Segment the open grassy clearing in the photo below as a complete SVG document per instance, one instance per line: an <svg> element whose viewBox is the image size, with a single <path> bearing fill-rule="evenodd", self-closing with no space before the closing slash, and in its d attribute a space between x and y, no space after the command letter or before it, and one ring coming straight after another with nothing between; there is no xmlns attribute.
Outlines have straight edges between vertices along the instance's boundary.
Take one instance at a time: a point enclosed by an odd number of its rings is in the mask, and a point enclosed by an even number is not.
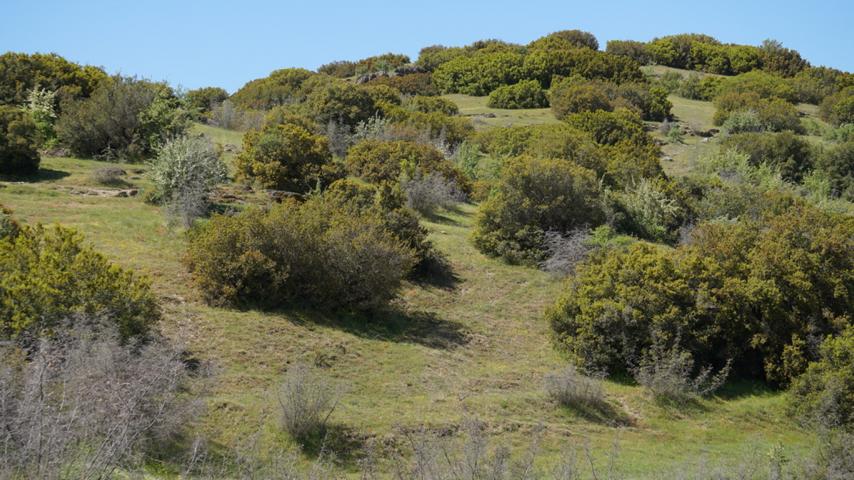
<svg viewBox="0 0 854 480"><path fill-rule="evenodd" d="M529 125L553 123L558 122L549 108L531 109L499 109L487 107L488 97L479 97L460 94L450 94L442 96L457 104L462 116L470 117L475 128L504 127L515 125Z"/></svg>
<svg viewBox="0 0 854 480"><path fill-rule="evenodd" d="M42 162L46 172L36 181L2 182L0 201L25 222L57 223L76 228L113 261L151 276L166 312L165 333L183 339L194 356L213 361L218 371L209 389L207 413L195 428L206 433L219 445L235 447L260 430L263 448L284 444L296 448L277 428L275 387L289 363L304 361L324 367L331 376L347 383L348 391L334 416L332 446L342 459L342 467L356 475L354 460L366 443L375 443L383 450L404 449L404 433L425 424L433 431L455 432L468 414L487 422L489 435L521 452L542 424L544 461L551 462L569 445L592 445L600 462L617 439L620 445L619 466L633 478L655 478L657 473L703 457L710 463L742 461L754 450L763 454L779 443L791 454L811 448L812 436L798 429L783 413L783 395L750 385L736 385L719 396L685 409L657 406L637 386L615 382L605 385L611 408L603 413L578 412L556 406L543 394L542 376L564 364L551 345L542 313L561 287L558 281L534 269L506 265L480 255L468 241L476 209L472 204L425 221L433 240L452 264L457 279L446 285L407 285L392 310L369 317L331 315L298 309L279 312L242 311L210 308L200 302L181 260L186 245L182 231L169 228L159 208L144 204L141 198L105 198L72 193L65 187L89 185L91 173L105 163L67 158L47 158ZM207 128L216 142L234 134ZM129 180L144 190L147 184L142 175ZM128 171L143 167L123 165Z"/></svg>

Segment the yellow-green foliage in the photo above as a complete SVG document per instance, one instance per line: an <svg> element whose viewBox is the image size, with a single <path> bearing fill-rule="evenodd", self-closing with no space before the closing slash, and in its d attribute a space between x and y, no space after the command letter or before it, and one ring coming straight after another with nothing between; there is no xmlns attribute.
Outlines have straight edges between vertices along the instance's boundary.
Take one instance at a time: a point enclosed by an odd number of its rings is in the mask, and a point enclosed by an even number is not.
<svg viewBox="0 0 854 480"><path fill-rule="evenodd" d="M850 123L854 123L854 86L851 86L827 97L822 101L820 111L822 118L836 125Z"/></svg>
<svg viewBox="0 0 854 480"><path fill-rule="evenodd" d="M89 318L102 318L115 324L123 338L145 334L149 326L159 318L159 309L147 280L108 262L105 258L83 243L81 236L72 230L60 227L51 228L38 227L24 227L17 235L0 238L0 334L5 337L24 337L37 336L74 321L76 315L85 315Z"/></svg>
<svg viewBox="0 0 854 480"><path fill-rule="evenodd" d="M807 339L839 332L852 322L854 307L854 222L850 217L833 215L807 207L796 207L762 221L706 223L693 232L691 242L671 252L640 244L625 250L604 251L579 268L548 315L558 344L583 366L624 371L651 344L654 336L677 340L701 363L721 364L731 358L737 370L743 375L760 376L771 382L786 383L805 370L808 361L817 359Z"/></svg>
<svg viewBox="0 0 854 480"><path fill-rule="evenodd" d="M442 93L461 93L480 96L487 95L497 87L515 83L523 78L523 55L515 52L501 51L502 52L477 53L473 55L457 57L438 67L433 73L433 81Z"/></svg>
<svg viewBox="0 0 854 480"><path fill-rule="evenodd" d="M426 113L438 112L447 115L451 116L459 114L459 107L453 102L444 98L427 96L416 95L408 101L407 106L410 110Z"/></svg>
<svg viewBox="0 0 854 480"><path fill-rule="evenodd" d="M498 87L489 94L488 107L493 108L514 109L537 108L543 108L548 106L548 100L539 82L535 80L523 80L516 84Z"/></svg>
<svg viewBox="0 0 854 480"><path fill-rule="evenodd" d="M275 106L288 104L304 100L306 93L303 88L305 81L316 75L308 70L295 68L275 70L267 77L250 81L230 97L238 107L245 109L267 110Z"/></svg>
<svg viewBox="0 0 854 480"><path fill-rule="evenodd" d="M75 64L55 54L31 54L8 52L0 56L0 104L14 104L21 105L25 103L30 92L37 86L57 93L58 100L70 100L88 97L107 76L100 68Z"/></svg>
<svg viewBox="0 0 854 480"><path fill-rule="evenodd" d="M261 130L251 130L244 135L243 150L236 160L236 167L243 180L257 182L266 188L303 193L328 184L340 177L332 160L327 141L325 137L311 133L303 127L295 124L287 123L275 125L269 125Z"/></svg>
<svg viewBox="0 0 854 480"><path fill-rule="evenodd" d="M363 121L367 121L377 113L378 108L369 91L346 82L337 80L322 82L309 93L305 101L305 111L318 123L324 126L331 122L341 123L352 127Z"/></svg>
<svg viewBox="0 0 854 480"><path fill-rule="evenodd" d="M808 423L828 428L854 429L854 326L850 326L837 336L828 338L822 343L819 361L810 363L805 372L793 382L790 392L792 410Z"/></svg>
<svg viewBox="0 0 854 480"><path fill-rule="evenodd" d="M469 191L468 182L462 173L437 150L431 146L408 141L397 141L365 140L351 147L347 154L346 163L349 173L372 183L397 182L403 174L410 178L416 178L434 172L442 174L446 179L453 180L463 191Z"/></svg>
<svg viewBox="0 0 854 480"><path fill-rule="evenodd" d="M267 307L283 306L293 302L304 302L320 308L370 309L382 306L395 295L404 277L410 272L416 261L414 252L384 226L377 216L341 207L336 201L315 195L303 204L289 198L266 212L251 210L232 217L216 216L207 224L192 233L187 260L194 277L208 302L215 305L255 305Z"/></svg>
<svg viewBox="0 0 854 480"><path fill-rule="evenodd" d="M440 94L433 82L431 73L422 72L411 74L388 76L380 76L368 82L368 85L378 84L392 87L407 95L415 95L434 96Z"/></svg>
<svg viewBox="0 0 854 480"><path fill-rule="evenodd" d="M545 37L543 41L532 44L524 60L524 66L525 78L538 80L544 88L548 88L556 77L577 76L586 79L610 80L616 83L643 81L644 77L639 68L638 63L628 57L615 55L586 48L579 48L564 39L557 37Z"/></svg>
<svg viewBox="0 0 854 480"><path fill-rule="evenodd" d="M737 92L731 91L720 94L715 100L716 111L713 120L716 125L724 125L733 114L747 112L751 112L755 115L758 122L758 128L770 131L781 131L790 130L796 133L803 133L804 128L800 121L797 110L791 103L779 98L763 98L754 92Z"/></svg>
<svg viewBox="0 0 854 480"><path fill-rule="evenodd" d="M543 243L546 232L553 230L563 232L585 226L594 227L604 222L605 215L601 202L599 187L595 174L590 170L565 160L519 157L507 161L496 185L487 200L482 204L473 236L475 246L488 255L499 256L512 263L534 263L543 259Z"/></svg>
<svg viewBox="0 0 854 480"><path fill-rule="evenodd" d="M786 101L792 103L797 101L797 93L789 81L776 75L757 70L726 79L722 84L720 88L720 94L732 93L753 93L764 99L769 99L778 98Z"/></svg>
<svg viewBox="0 0 854 480"><path fill-rule="evenodd" d="M456 145L464 141L475 131L469 119L457 116L450 116L438 111L433 111L428 113L410 110L396 105L382 104L382 113L393 123L395 128L399 130L402 137L414 140L422 137L426 134L429 138L441 140L450 145Z"/></svg>

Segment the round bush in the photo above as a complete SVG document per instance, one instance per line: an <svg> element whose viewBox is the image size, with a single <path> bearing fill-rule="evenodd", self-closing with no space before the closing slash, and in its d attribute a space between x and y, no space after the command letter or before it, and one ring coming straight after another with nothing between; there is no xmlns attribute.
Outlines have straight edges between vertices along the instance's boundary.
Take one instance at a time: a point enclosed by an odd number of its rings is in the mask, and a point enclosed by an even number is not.
<svg viewBox="0 0 854 480"><path fill-rule="evenodd" d="M778 169L785 180L797 183L812 169L815 159L815 151L811 144L790 132L781 133L738 133L724 138L721 145L725 149L734 149L749 155L751 165L758 166L763 163ZM732 115L730 121L734 120Z"/></svg>
<svg viewBox="0 0 854 480"><path fill-rule="evenodd" d="M594 227L604 222L605 216L601 203L598 181L593 172L565 160L520 157L508 161L504 168L498 181L487 201L481 205L473 238L475 246L485 254L502 257L509 262L533 264L544 259L543 243L547 231L567 232L583 226Z"/></svg>
<svg viewBox="0 0 854 480"><path fill-rule="evenodd" d="M36 142L37 130L36 126L27 113L22 110L7 105L0 105L0 173L7 174L31 174L38 171L40 160Z"/></svg>
<svg viewBox="0 0 854 480"><path fill-rule="evenodd" d="M489 94L488 106L492 108L513 109L538 108L543 108L548 106L548 101L545 93L541 87L539 82L535 80L524 80L516 84L503 86L496 89Z"/></svg>
<svg viewBox="0 0 854 480"><path fill-rule="evenodd" d="M827 337L822 344L819 360L810 364L805 372L793 382L790 391L790 400L791 410L810 425L833 429L839 428L854 432L854 326L850 326L837 336Z"/></svg>
<svg viewBox="0 0 854 480"><path fill-rule="evenodd" d="M553 113L559 119L563 119L571 114L590 111L612 111L613 107L607 91L597 83L578 83L574 81L563 81L553 85L549 92L549 101Z"/></svg>
<svg viewBox="0 0 854 480"><path fill-rule="evenodd" d="M419 178L424 175L435 172L443 175L446 179L455 181L466 192L471 191L467 181L463 175L453 164L446 160L441 152L431 146L409 141L394 141L366 140L358 143L349 149L345 160L349 173L372 183L397 183L403 174L408 178Z"/></svg>

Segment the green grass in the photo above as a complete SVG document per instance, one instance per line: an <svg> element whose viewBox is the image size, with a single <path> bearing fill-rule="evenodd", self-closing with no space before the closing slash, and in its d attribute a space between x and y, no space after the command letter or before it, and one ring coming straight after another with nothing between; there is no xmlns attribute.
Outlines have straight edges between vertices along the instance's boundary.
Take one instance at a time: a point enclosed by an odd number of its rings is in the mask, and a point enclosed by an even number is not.
<svg viewBox="0 0 854 480"><path fill-rule="evenodd" d="M487 107L488 97L480 97L458 94L450 94L443 97L456 103L460 110L460 114L470 118L475 127L479 129L498 126L504 127L514 125L528 125L552 123L558 122L549 108L531 109L499 109Z"/></svg>
<svg viewBox="0 0 854 480"><path fill-rule="evenodd" d="M589 445L596 451L607 452L616 438L621 444L618 465L632 478L655 478L657 473L706 456L709 463L741 459L751 448L763 453L779 442L792 454L811 448L813 437L797 428L784 412L781 393L736 385L730 395L702 401L686 411L659 406L635 386L609 381L605 387L620 427L554 405L543 393L542 376L565 363L550 345L549 330L541 314L562 288L560 282L535 269L507 265L476 252L469 239L477 207L466 205L425 222L438 249L447 256L458 279L451 287L407 284L391 310L369 316L334 315L302 310L271 312L211 308L202 303L181 261L186 241L182 232L168 228L161 211L137 198L99 198L70 193L65 187L84 184L101 162L49 157L42 163L50 173L37 181L0 184L0 201L25 222L60 223L80 230L95 247L117 263L151 276L164 308L163 332L184 342L192 354L217 366L207 396L208 411L194 428L210 437L218 448L235 447L260 429L263 449L278 445L296 448L277 428L275 389L288 365L300 361L324 365L327 374L350 386L332 421L348 449L373 441L390 451L404 446L402 432L425 424L433 428L455 430L469 414L484 420L493 439L522 451L540 424L544 429L542 444L545 463L553 462L568 445ZM355 465L346 462L341 468L355 476Z"/></svg>

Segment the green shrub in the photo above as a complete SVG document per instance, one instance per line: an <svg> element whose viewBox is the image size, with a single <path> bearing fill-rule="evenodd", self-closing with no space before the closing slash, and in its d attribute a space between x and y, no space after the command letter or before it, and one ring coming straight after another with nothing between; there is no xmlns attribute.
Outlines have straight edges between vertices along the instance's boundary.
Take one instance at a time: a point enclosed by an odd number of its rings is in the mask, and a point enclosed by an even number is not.
<svg viewBox="0 0 854 480"><path fill-rule="evenodd" d="M129 78L116 76L102 82L90 98L65 105L56 127L59 140L69 148L75 155L83 157L115 157L132 160L138 160L151 156L159 145L167 139L183 134L189 126L188 115L180 106L180 101L167 85Z"/></svg>
<svg viewBox="0 0 854 480"><path fill-rule="evenodd" d="M661 121L671 116L672 103L667 98L667 91L660 87L637 83L623 83L618 86L616 90L616 97L615 106L624 106L637 111L644 120L655 121Z"/></svg>
<svg viewBox="0 0 854 480"><path fill-rule="evenodd" d="M57 116L56 109L56 92L37 87L32 90L28 96L26 109L36 126L36 144L43 148L51 148L55 146L56 142L56 136L55 125Z"/></svg>
<svg viewBox="0 0 854 480"><path fill-rule="evenodd" d="M613 107L608 91L605 85L595 82L579 82L571 80L567 80L554 83L549 91L549 101L553 113L559 119L563 119L572 114L583 112L601 111L612 111Z"/></svg>
<svg viewBox="0 0 854 480"><path fill-rule="evenodd" d="M15 107L0 105L0 174L31 174L37 172L40 161L40 156L37 149L36 139L37 133L36 125L27 113Z"/></svg>
<svg viewBox="0 0 854 480"><path fill-rule="evenodd" d="M318 73L340 78L347 78L356 75L356 62L350 61L335 61L322 65L317 69Z"/></svg>
<svg viewBox="0 0 854 480"><path fill-rule="evenodd" d="M591 33L579 30L562 30L550 34L542 38L557 38L565 41L574 47L583 48L587 48L593 50L598 50L599 44L595 36ZM536 40L531 44L535 45L539 41Z"/></svg>
<svg viewBox="0 0 854 480"><path fill-rule="evenodd" d="M354 73L358 75L377 72L391 72L397 68L410 63L409 57L402 54L387 53L381 55L373 56L362 59L356 62Z"/></svg>
<svg viewBox="0 0 854 480"><path fill-rule="evenodd" d="M440 112L432 112L428 113L410 110L402 107L391 105L382 105L386 120L391 122L395 134L394 137L413 141L422 141L426 138L437 144L452 148L465 140L474 132L474 128L469 119L458 116L450 116Z"/></svg>
<svg viewBox="0 0 854 480"><path fill-rule="evenodd" d="M790 80L797 93L798 101L805 103L820 105L825 98L834 94L854 84L854 74L827 67L810 67L799 72Z"/></svg>
<svg viewBox="0 0 854 480"><path fill-rule="evenodd" d="M745 122L743 118L730 123L735 123L736 130L730 133L736 133L755 130L748 130L737 126L743 124L752 128L758 123L758 129L770 131L783 131L788 130L798 133L804 133L804 128L800 121L796 108L791 104L779 98L764 99L753 93L745 93L729 92L720 95L715 100L716 111L713 120L716 125L725 125L732 114L748 111L752 111L756 121Z"/></svg>
<svg viewBox="0 0 854 480"><path fill-rule="evenodd" d="M378 84L383 85L387 85L398 90L405 95L412 95L435 96L439 94L439 91L433 82L431 73L422 72L402 75L386 76L380 76L369 81L368 85Z"/></svg>
<svg viewBox="0 0 854 480"><path fill-rule="evenodd" d="M386 104L397 105L402 105L402 95L400 91L387 85L375 84L367 84L365 85L360 85L360 89L368 94L374 105Z"/></svg>
<svg viewBox="0 0 854 480"><path fill-rule="evenodd" d="M822 342L819 361L811 362L804 373L795 379L790 389L790 410L810 425L833 429L839 428L850 431L854 430L854 326L850 326L837 336L828 337Z"/></svg>
<svg viewBox="0 0 854 480"><path fill-rule="evenodd" d="M854 220L805 207L795 207L761 221L744 220L734 224L723 222L703 224L692 232L690 242L671 251L638 243L623 250L604 250L577 268L562 295L547 315L559 346L583 367L623 371L661 336L667 343L679 339L680 348L690 353L698 363L720 366L732 358L735 369L743 375L760 376L771 382L784 384L802 372L807 362L818 357L806 339L838 332L851 321L845 318L852 307L854 280L850 273L854 258Z"/></svg>
<svg viewBox="0 0 854 480"><path fill-rule="evenodd" d="M458 57L468 55L466 49L459 47L447 47L439 45L424 47L419 51L419 56L416 62L417 66L431 73L440 66Z"/></svg>
<svg viewBox="0 0 854 480"><path fill-rule="evenodd" d="M595 226L604 222L605 217L601 202L598 183L592 171L563 160L520 157L508 161L502 170L500 179L487 200L481 205L473 238L476 248L489 255L499 256L512 263L535 264L544 259L545 253L543 245L546 232L551 231L567 232L582 226Z"/></svg>
<svg viewBox="0 0 854 480"><path fill-rule="evenodd" d="M541 87L539 82L535 80L524 80L516 84L501 86L489 93L488 106L492 108L515 109L538 108L543 108L548 106L548 101L545 93Z"/></svg>
<svg viewBox="0 0 854 480"><path fill-rule="evenodd" d="M556 77L568 77L575 76L589 80L604 80L616 83L644 81L644 77L637 62L627 57L615 55L585 48L576 48L564 40L552 36L540 45L532 46L524 60L524 66L525 78L538 80L547 89Z"/></svg>
<svg viewBox="0 0 854 480"><path fill-rule="evenodd" d="M648 145L653 143L651 138L646 132L641 118L635 113L625 109L621 109L614 112L604 111L587 111L568 115L564 120L571 126L588 133L596 143L603 145L614 145L625 142L640 145Z"/></svg>
<svg viewBox="0 0 854 480"><path fill-rule="evenodd" d="M724 138L721 144L723 149L734 149L749 155L751 165L757 166L764 163L780 171L783 178L789 182L799 183L808 172L812 170L816 155L813 146L807 141L789 132L782 133L738 133Z"/></svg>
<svg viewBox="0 0 854 480"><path fill-rule="evenodd" d="M208 303L223 305L257 305L265 307L275 307L301 302L323 309L371 309L383 306L395 295L403 279L415 264L415 255L374 216L342 209L338 203L317 195L302 203L289 199L263 213L254 209L232 217L216 216L191 235L188 257L188 264Z"/></svg>
<svg viewBox="0 0 854 480"><path fill-rule="evenodd" d="M210 113L215 107L229 98L228 92L219 87L204 87L188 91L184 98L187 109L199 116L203 117Z"/></svg>
<svg viewBox="0 0 854 480"><path fill-rule="evenodd" d="M780 42L772 39L763 40L760 50L762 69L785 77L791 77L809 66L808 62L802 58L798 52L790 49L784 48Z"/></svg>
<svg viewBox="0 0 854 480"><path fill-rule="evenodd" d="M159 317L159 309L147 280L108 262L105 258L83 243L81 236L71 230L59 227L49 229L39 226L31 228L23 228L17 236L0 238L0 332L0 336L28 341L67 325L81 315L91 318L102 318L115 324L123 339L144 334Z"/></svg>
<svg viewBox="0 0 854 480"><path fill-rule="evenodd" d="M55 92L59 101L68 101L89 97L107 76L100 68L89 66L81 66L55 54L31 54L8 52L0 55L0 104L8 104L23 105L31 91L38 87Z"/></svg>
<svg viewBox="0 0 854 480"><path fill-rule="evenodd" d="M444 98L416 95L410 99L406 105L411 110L424 113L430 113L437 112L445 115L452 116L459 114L459 107L453 102Z"/></svg>
<svg viewBox="0 0 854 480"><path fill-rule="evenodd" d="M820 105L820 114L823 119L835 125L847 124L854 123L854 85L825 98Z"/></svg>
<svg viewBox="0 0 854 480"><path fill-rule="evenodd" d="M428 145L407 141L393 141L365 140L351 147L347 153L346 163L349 173L372 183L382 183L387 182L396 183L404 176L409 179L418 178L435 172L454 182L465 191L470 191L468 184L461 172L450 162L446 160L441 152Z"/></svg>
<svg viewBox="0 0 854 480"><path fill-rule="evenodd" d="M11 211L0 204L0 241L16 237L20 231L20 227L13 217Z"/></svg>
<svg viewBox="0 0 854 480"><path fill-rule="evenodd" d="M778 98L794 104L797 100L797 94L790 82L783 78L775 75L758 70L754 70L734 77L727 78L722 84L720 88L721 94L732 93L752 93L757 95L763 99L769 99Z"/></svg>
<svg viewBox="0 0 854 480"><path fill-rule="evenodd" d="M606 47L606 52L613 55L624 56L632 59L641 65L648 65L651 61L651 57L643 42L628 40L608 40Z"/></svg>
<svg viewBox="0 0 854 480"><path fill-rule="evenodd" d="M832 195L836 197L854 201L854 140L850 140L846 142L828 149L818 156L817 165L817 169L825 173L828 177L831 185Z"/></svg>
<svg viewBox="0 0 854 480"><path fill-rule="evenodd" d="M515 52L498 51L500 52L480 52L470 56L460 56L440 65L433 73L433 80L435 84L442 93L460 93L479 96L487 95L499 86L512 84L518 82L523 76L523 55Z"/></svg>
<svg viewBox="0 0 854 480"><path fill-rule="evenodd" d="M685 79L676 91L677 94L685 98L697 100L710 101L720 94L721 86L725 80L721 77L712 76L708 76L701 79L698 74L692 74Z"/></svg>
<svg viewBox="0 0 854 480"><path fill-rule="evenodd" d="M306 94L304 86L307 80L318 75L304 69L291 68L273 71L269 76L251 81L247 83L231 96L231 100L240 108L246 110L268 110L272 107L300 102L304 100Z"/></svg>
<svg viewBox="0 0 854 480"><path fill-rule="evenodd" d="M686 213L673 191L673 186L660 179L641 178L623 192L615 192L616 199L628 217L621 229L635 234L643 238L655 241L668 242L675 240L677 230L686 219Z"/></svg>
<svg viewBox="0 0 854 480"><path fill-rule="evenodd" d="M333 162L326 138L312 133L297 124L286 123L275 125L269 125L261 130L255 130L245 133L243 141L243 149L236 159L236 168L240 177L245 180L258 182L265 188L301 193L305 193L328 184L340 177L340 173Z"/></svg>
<svg viewBox="0 0 854 480"><path fill-rule="evenodd" d="M314 89L307 97L305 104L306 111L318 124L323 125L334 122L353 127L362 122L367 121L376 114L378 109L372 97L367 90L342 81L337 80L332 82L328 82Z"/></svg>

